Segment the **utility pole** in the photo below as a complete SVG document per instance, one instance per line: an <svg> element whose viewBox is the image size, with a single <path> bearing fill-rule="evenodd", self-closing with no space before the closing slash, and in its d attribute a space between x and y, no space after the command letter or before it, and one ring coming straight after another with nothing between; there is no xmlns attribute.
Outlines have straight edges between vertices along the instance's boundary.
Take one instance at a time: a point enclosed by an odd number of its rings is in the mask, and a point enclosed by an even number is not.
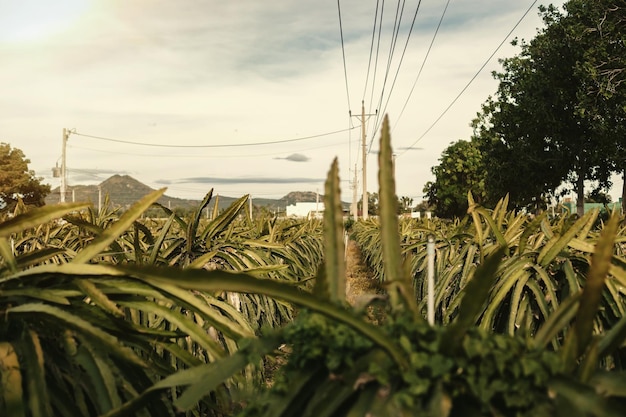
<svg viewBox="0 0 626 417"><path fill-rule="evenodd" d="M65 128L63 129L62 146L62 150L61 173L60 198L60 202L63 203L65 202L66 189L67 185L67 180L66 157L66 147L69 136L69 131Z"/></svg>
<svg viewBox="0 0 626 417"><path fill-rule="evenodd" d="M316 218L318 218L319 212L319 189L316 189L316 215L315 213Z"/></svg>
<svg viewBox="0 0 626 417"><path fill-rule="evenodd" d="M362 99L362 108L361 117L355 116L361 122L362 128L362 159L363 173L362 181L363 191L362 195L363 203L363 218L364 220L368 218L368 206L367 183L367 178L366 159L367 155L366 144L366 117L372 116L377 114L377 112L373 114L365 114L364 102Z"/></svg>
<svg viewBox="0 0 626 417"><path fill-rule="evenodd" d="M355 221L356 220L358 219L357 195L357 166L355 163L354 173L354 177L352 185L353 194L352 199L352 215Z"/></svg>

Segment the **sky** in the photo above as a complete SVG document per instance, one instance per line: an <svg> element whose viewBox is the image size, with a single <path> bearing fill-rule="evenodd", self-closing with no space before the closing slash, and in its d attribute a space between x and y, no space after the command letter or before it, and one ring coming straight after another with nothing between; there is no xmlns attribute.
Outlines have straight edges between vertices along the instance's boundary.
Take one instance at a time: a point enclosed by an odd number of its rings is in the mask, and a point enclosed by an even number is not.
<svg viewBox="0 0 626 417"><path fill-rule="evenodd" d="M541 2L510 0L433 0L394 2L351 0L274 0L270 1L164 0L0 0L0 140L24 151L32 169L55 189L61 180L52 176L52 167L61 164L63 129L70 129L66 152L69 185L99 183L114 174L126 174L154 188L166 187L169 196L200 199L212 188L216 194L237 197L248 194L254 198L279 198L291 191L323 191L324 181L333 159L338 157L343 201L351 201L356 171L358 196L362 194L361 106L364 101L366 116L367 190L377 192L377 146L383 114L389 115L396 162L396 193L421 202L424 184L433 179L431 168L438 164L442 151L454 141L471 138L470 123L497 85L490 73L501 69L497 59L514 56L520 50L509 43L515 37L531 40L542 25L537 9ZM391 47L398 4L404 4L395 47ZM616 177L611 194L615 200L621 189L622 179Z"/></svg>

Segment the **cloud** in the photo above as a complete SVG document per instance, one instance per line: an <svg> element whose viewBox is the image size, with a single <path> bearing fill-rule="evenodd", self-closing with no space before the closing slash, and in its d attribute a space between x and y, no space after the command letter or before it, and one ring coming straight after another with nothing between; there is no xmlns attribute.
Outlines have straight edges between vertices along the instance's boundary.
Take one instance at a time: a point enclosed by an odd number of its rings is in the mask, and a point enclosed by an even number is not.
<svg viewBox="0 0 626 417"><path fill-rule="evenodd" d="M96 168L90 169L85 169L71 168L67 167L67 172L69 179L74 183L81 183L86 182L101 181L115 174L122 175L128 175L133 174L129 171L114 169L100 169ZM36 170L36 175L41 177L48 181L60 181L60 178L53 176L52 170L45 169L43 170Z"/></svg>
<svg viewBox="0 0 626 417"><path fill-rule="evenodd" d="M176 180L167 180L165 179L157 180L156 183L165 185L189 183L206 184L226 184L230 185L237 184L299 184L303 183L310 184L317 184L325 180L322 178L310 178L298 177L290 178L268 177L241 177L237 178L231 177L193 177L189 178L184 178Z"/></svg>
<svg viewBox="0 0 626 417"><path fill-rule="evenodd" d="M87 169L83 168L79 169L73 168L68 168L68 172L71 173L75 172L76 173L87 174L91 175L108 174L113 174L126 175L132 173L129 171L121 171L117 169L97 169L99 168L91 169Z"/></svg>
<svg viewBox="0 0 626 417"><path fill-rule="evenodd" d="M286 157L276 157L273 159L281 159L290 161L295 162L306 162L310 160L310 158L305 155L297 153L293 153L295 154L291 154Z"/></svg>

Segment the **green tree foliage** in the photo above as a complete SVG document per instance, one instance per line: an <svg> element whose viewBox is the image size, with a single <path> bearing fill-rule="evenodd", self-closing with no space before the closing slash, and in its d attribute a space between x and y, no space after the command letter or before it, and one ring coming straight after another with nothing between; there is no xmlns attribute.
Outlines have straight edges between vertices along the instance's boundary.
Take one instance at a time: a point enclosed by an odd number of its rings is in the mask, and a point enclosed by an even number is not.
<svg viewBox="0 0 626 417"><path fill-rule="evenodd" d="M552 6L540 8L546 27L529 43L521 42L522 53L514 57L502 60L503 72L493 74L500 83L495 98L490 98L483 107L483 112L474 122L476 137L487 163L486 185L489 195L497 198L508 192L514 205L540 205L546 195L551 194L564 182L572 184L577 194L578 214L582 216L585 181L590 180L600 189L608 189L611 173L623 167L624 153L623 135L625 93L623 79L625 58L623 32L617 29L619 24L624 25L626 8L612 0L581 1L573 0L566 4L564 14Z"/></svg>
<svg viewBox="0 0 626 417"><path fill-rule="evenodd" d="M407 196L401 196L403 197L398 197L398 214L406 213L410 213L412 210L413 203L413 199Z"/></svg>
<svg viewBox="0 0 626 417"><path fill-rule="evenodd" d="M379 196L377 192L368 192L368 215L373 216L378 215L379 209ZM357 203L357 207L361 212L363 207L363 201L362 196Z"/></svg>
<svg viewBox="0 0 626 417"><path fill-rule="evenodd" d="M589 203L593 203L608 204L612 202L611 196L610 195L605 193L598 190L594 190L586 194L585 198L585 202Z"/></svg>
<svg viewBox="0 0 626 417"><path fill-rule="evenodd" d="M50 185L41 184L42 178L36 178L34 171L28 169L29 160L20 149L12 148L8 143L0 143L0 212L13 210L20 198L26 205L39 206L43 206L45 197L50 191Z"/></svg>
<svg viewBox="0 0 626 417"><path fill-rule="evenodd" d="M626 5L623 1L607 0L584 1L577 0L567 3L567 11L572 21L572 31L577 38L589 45L584 52L584 61L579 63L578 70L585 74L589 82L586 86L587 95L580 95L590 110L587 114L591 117L602 115L600 127L606 135L614 137L617 145L616 151L612 156L611 164L602 168L626 175L626 143L623 139L626 135L626 36L623 28L626 21ZM622 206L626 212L626 180L622 190L623 201Z"/></svg>
<svg viewBox="0 0 626 417"><path fill-rule="evenodd" d="M427 183L423 190L428 199L428 204L435 207L435 214L440 217L446 218L461 217L466 214L468 207L467 197L468 191L471 191L477 201L482 202L485 197L485 179L482 154L474 142L460 140L451 144L442 154L439 165L432 168L436 181Z"/></svg>
<svg viewBox="0 0 626 417"><path fill-rule="evenodd" d="M368 215L375 216L379 215L379 194L376 192L369 192L368 195ZM401 197L397 197L398 214L407 213L411 212L412 209L413 199L407 196L403 196ZM362 196L357 205L358 209L362 211Z"/></svg>

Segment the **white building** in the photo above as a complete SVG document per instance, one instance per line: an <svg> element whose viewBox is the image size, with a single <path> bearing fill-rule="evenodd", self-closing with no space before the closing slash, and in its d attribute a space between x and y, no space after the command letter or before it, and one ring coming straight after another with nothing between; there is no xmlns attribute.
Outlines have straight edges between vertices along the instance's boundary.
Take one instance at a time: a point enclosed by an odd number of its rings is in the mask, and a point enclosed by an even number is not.
<svg viewBox="0 0 626 417"><path fill-rule="evenodd" d="M316 217L322 217L324 210L324 202L298 202L294 205L288 205L286 208L286 213L287 217L311 218Z"/></svg>

